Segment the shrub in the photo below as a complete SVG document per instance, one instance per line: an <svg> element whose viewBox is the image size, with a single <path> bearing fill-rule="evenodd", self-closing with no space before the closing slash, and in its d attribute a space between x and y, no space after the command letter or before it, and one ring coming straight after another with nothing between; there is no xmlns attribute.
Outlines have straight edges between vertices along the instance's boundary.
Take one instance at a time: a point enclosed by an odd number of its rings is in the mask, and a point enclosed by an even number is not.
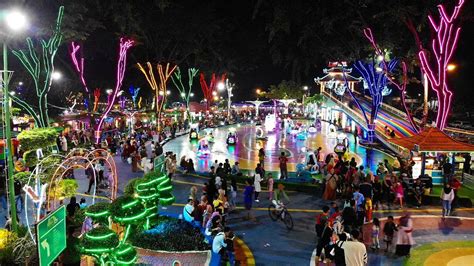
<svg viewBox="0 0 474 266"><path fill-rule="evenodd" d="M127 183L124 189L124 195L131 196L133 196L135 193L135 187L136 183L142 178L137 177L137 178L130 179Z"/></svg>
<svg viewBox="0 0 474 266"><path fill-rule="evenodd" d="M54 194L54 198L58 199L62 199L71 197L76 195L76 192L79 186L78 185L77 181L74 179L62 179L56 187L56 188L52 190Z"/></svg>
<svg viewBox="0 0 474 266"><path fill-rule="evenodd" d="M117 247L119 243L119 239L116 233L107 227L103 226L99 226L91 230L84 235L80 241L81 253L96 256L100 256L104 253L110 253L113 249Z"/></svg>
<svg viewBox="0 0 474 266"><path fill-rule="evenodd" d="M86 208L85 214L86 216L91 217L94 223L98 223L102 225L107 226L109 223L108 219L110 215L110 203L108 202L98 202Z"/></svg>
<svg viewBox="0 0 474 266"><path fill-rule="evenodd" d="M161 216L157 218L155 227L149 230L136 232L132 233L129 239L134 246L146 249L161 251L183 251L204 250L208 250L209 246L204 243L204 237L200 229L195 227L189 223L178 219L165 216Z"/></svg>
<svg viewBox="0 0 474 266"><path fill-rule="evenodd" d="M56 144L56 137L58 136L58 132L53 128L34 128L36 129L26 130L21 132L17 137L21 144L23 151L35 150L39 148L49 147Z"/></svg>

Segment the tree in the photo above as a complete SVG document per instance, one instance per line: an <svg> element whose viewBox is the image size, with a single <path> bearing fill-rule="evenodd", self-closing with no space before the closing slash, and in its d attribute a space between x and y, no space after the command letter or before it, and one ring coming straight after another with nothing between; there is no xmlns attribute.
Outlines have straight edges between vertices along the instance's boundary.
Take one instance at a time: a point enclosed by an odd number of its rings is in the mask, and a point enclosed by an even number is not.
<svg viewBox="0 0 474 266"><path fill-rule="evenodd" d="M175 86L178 90L180 94L180 96L184 102L185 104L187 117L190 121L192 124L192 118L190 114L190 109L189 103L192 92L192 86L194 81L194 77L198 74L199 69L193 68L189 68L188 71L188 88L187 88L183 85L181 72L179 67L178 66L172 77L172 81Z"/></svg>
<svg viewBox="0 0 474 266"><path fill-rule="evenodd" d="M42 49L39 57L34 45L33 40L29 37L26 39L28 48L28 52L21 50L14 50L11 52L16 56L32 78L34 82L36 93L38 109L38 112L35 112L33 107L25 101L14 95L11 96L13 100L28 112L28 114L34 118L35 122L38 127L49 127L48 102L48 94L51 88L52 78L53 80L52 74L54 70L54 60L58 49L62 40L61 26L64 12L64 7L60 6L54 30L52 35L48 41L44 40L40 41Z"/></svg>
<svg viewBox="0 0 474 266"><path fill-rule="evenodd" d="M167 83L169 79L177 67L176 65L170 68L170 63L166 63L166 67L162 64L157 64L158 75L159 77L159 82L156 80L152 65L150 62L147 62L147 72L145 69L140 63L137 63L139 69L145 77L151 88L154 92L155 96L155 102L157 117L157 126L160 131L161 129L161 114L166 102L167 96Z"/></svg>
<svg viewBox="0 0 474 266"><path fill-rule="evenodd" d="M95 128L95 139L96 144L100 143L102 126L110 111L111 111L121 89L124 77L127 59L127 53L129 49L134 45L134 41L130 39L120 38L119 49L119 55L117 65L116 77L116 81L115 86L110 95L108 95L107 107L100 117L99 122ZM84 61L82 57L80 61L76 60L78 59L73 55L71 57L74 64L85 89L88 93L88 90L87 84L83 74L84 72ZM100 90L95 89L94 94L95 101L94 102L94 112L97 110L97 106L100 95ZM73 51L76 50L77 51L81 47L73 45Z"/></svg>
<svg viewBox="0 0 474 266"><path fill-rule="evenodd" d="M364 29L364 34L371 44L375 51L377 57L382 59L380 63L384 72L387 77L388 81L393 85L400 91L400 95L402 106L404 109L408 119L414 131L416 132L418 131L418 127L415 122L412 115L407 106L406 101L406 87L408 82L407 73L407 65L405 61L401 61L402 71L402 79L401 83L396 82L393 78L389 76L393 73L388 69L389 63L386 62L386 53L383 52L377 44L370 28Z"/></svg>
<svg viewBox="0 0 474 266"><path fill-rule="evenodd" d="M421 48L418 54L422 67L423 71L427 76L431 86L432 90L436 92L438 103L438 108L436 120L436 126L441 130L445 129L447 122L447 118L451 108L453 94L448 85L447 78L448 65L456 48L461 27L457 26L459 14L464 3L464 0L458 0L458 4L454 8L451 14L447 14L444 5L438 5L438 9L440 18L438 24L430 14L428 17L431 27L436 34L431 41L431 49L435 59L431 62L428 60L427 51Z"/></svg>
<svg viewBox="0 0 474 266"><path fill-rule="evenodd" d="M201 88L203 92L205 101L206 101L206 110L209 110L213 100L213 93L217 92L216 91L216 87L219 82L224 82L226 78L226 74L222 74L218 81L215 73L212 73L211 78L209 84L206 82L205 76L203 72L201 72L200 75L200 82Z"/></svg>
<svg viewBox="0 0 474 266"><path fill-rule="evenodd" d="M293 81L289 81L283 80L277 85L271 85L270 87L270 91L266 93L266 97L270 98L271 99L301 99L304 94L302 87L295 82Z"/></svg>

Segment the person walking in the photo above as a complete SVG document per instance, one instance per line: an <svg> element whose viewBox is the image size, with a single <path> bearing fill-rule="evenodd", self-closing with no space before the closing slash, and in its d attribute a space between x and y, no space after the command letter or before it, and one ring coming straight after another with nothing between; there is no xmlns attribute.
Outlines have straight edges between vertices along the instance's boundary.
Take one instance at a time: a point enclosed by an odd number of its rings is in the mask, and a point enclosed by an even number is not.
<svg viewBox="0 0 474 266"><path fill-rule="evenodd" d="M397 241L396 250L395 254L398 256L404 256L408 257L410 256L410 252L411 246L415 244L415 242L412 235L413 231L413 222L409 213L405 213L400 219L398 229Z"/></svg>
<svg viewBox="0 0 474 266"><path fill-rule="evenodd" d="M325 187L323 195L323 199L326 200L335 200L336 198L336 192L338 177L336 173L335 175L335 171L332 167L329 171L328 175L325 178Z"/></svg>
<svg viewBox="0 0 474 266"><path fill-rule="evenodd" d="M288 173L287 166L288 159L286 156L285 152L281 152L281 154L279 158L280 175L280 179L285 179L285 181L288 177Z"/></svg>
<svg viewBox="0 0 474 266"><path fill-rule="evenodd" d="M262 175L261 177L260 173L256 173L254 179L254 184L255 198L255 202L259 202L259 194L261 191L261 187Z"/></svg>
<svg viewBox="0 0 474 266"><path fill-rule="evenodd" d="M371 238L372 236L372 248L373 250L378 249L380 249L379 235L380 231L380 222L378 218L373 218L372 227Z"/></svg>
<svg viewBox="0 0 474 266"><path fill-rule="evenodd" d="M451 204L454 199L454 191L451 187L449 183L446 183L445 187L443 189L440 198L441 196L443 210L442 213L443 218L450 215L451 208Z"/></svg>
<svg viewBox="0 0 474 266"><path fill-rule="evenodd" d="M247 211L247 219L251 219L252 198L252 197L254 189L252 185L251 186L251 182L248 178L245 182L245 185L243 193L244 195L244 204L245 208Z"/></svg>

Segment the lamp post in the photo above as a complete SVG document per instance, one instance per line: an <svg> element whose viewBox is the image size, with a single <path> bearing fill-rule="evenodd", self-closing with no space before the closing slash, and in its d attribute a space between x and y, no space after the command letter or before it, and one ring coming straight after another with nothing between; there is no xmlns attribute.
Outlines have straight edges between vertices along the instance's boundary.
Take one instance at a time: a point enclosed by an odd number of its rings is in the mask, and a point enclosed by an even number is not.
<svg viewBox="0 0 474 266"><path fill-rule="evenodd" d="M225 86L227 90L228 100L228 106L227 110L228 112L228 117L230 123L231 113L231 99L233 95L232 92L233 89L235 84L230 83L228 79L226 79Z"/></svg>
<svg viewBox="0 0 474 266"><path fill-rule="evenodd" d="M12 154L13 148L12 146L11 131L10 94L8 84L11 77L8 67L8 47L6 37L3 42L3 84L4 100L5 122L5 139L7 143L7 149L5 153L7 162L7 175L10 206L10 214L12 230L17 231L18 224L16 210L15 193L13 175L13 158ZM26 27L26 17L18 11L7 11L4 21L7 27L14 31L19 31Z"/></svg>

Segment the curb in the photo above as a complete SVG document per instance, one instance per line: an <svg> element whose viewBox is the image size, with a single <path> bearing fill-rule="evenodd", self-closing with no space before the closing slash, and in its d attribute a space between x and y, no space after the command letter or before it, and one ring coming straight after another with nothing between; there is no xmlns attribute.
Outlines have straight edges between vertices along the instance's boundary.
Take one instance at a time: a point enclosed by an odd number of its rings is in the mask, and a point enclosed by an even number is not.
<svg viewBox="0 0 474 266"><path fill-rule="evenodd" d="M255 260L255 259L252 252L247 245L243 240L237 237L236 237L234 241L235 255L236 260L240 260L240 265L244 265L251 266L256 265Z"/></svg>

